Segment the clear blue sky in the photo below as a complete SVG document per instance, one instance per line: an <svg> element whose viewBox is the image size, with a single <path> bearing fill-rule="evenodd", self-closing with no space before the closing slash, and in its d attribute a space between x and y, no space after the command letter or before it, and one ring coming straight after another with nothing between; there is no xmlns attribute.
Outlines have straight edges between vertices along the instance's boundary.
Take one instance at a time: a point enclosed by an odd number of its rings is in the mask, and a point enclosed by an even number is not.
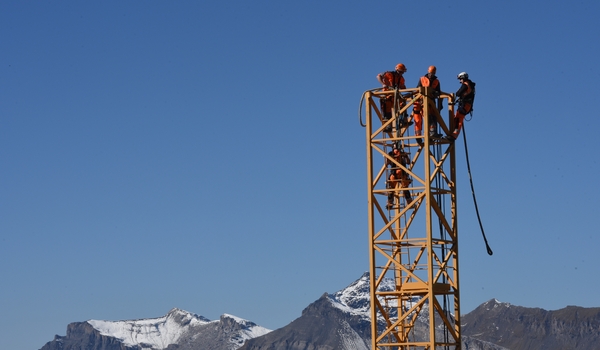
<svg viewBox="0 0 600 350"><path fill-rule="evenodd" d="M600 306L597 253L600 240L598 227L600 188L594 180L600 169L597 157L600 126L598 95L600 43L600 3L591 0L530 3L519 1L401 1L217 1L5 1L0 4L0 209L0 349L37 350L57 334L65 336L67 323L92 319L115 320L160 317L175 306L214 319L227 312L273 329L287 325L323 293L341 290L368 269L367 205L365 131L357 122L361 92L378 86L375 76L402 61L408 68L407 85L414 86L430 64L436 64L443 91L454 92L459 87L455 75L466 70L478 85L474 119L466 124L473 174L481 215L494 256L487 256L472 203L461 140L459 147L459 205L461 297L463 313L492 298L518 305L553 310L569 305Z"/></svg>

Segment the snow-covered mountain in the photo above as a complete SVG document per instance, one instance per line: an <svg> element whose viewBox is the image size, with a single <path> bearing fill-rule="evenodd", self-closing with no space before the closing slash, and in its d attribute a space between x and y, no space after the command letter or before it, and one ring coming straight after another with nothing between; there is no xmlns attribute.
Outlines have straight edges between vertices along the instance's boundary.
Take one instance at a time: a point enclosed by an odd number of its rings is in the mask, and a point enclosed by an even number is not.
<svg viewBox="0 0 600 350"><path fill-rule="evenodd" d="M171 344L177 344L181 337L191 329L207 324L211 321L201 316L195 315L179 309L172 309L167 315L158 318L123 321L114 321L92 320L87 321L93 328L99 331L101 335L115 338L121 341L124 345L129 346L141 345L156 349L165 349Z"/></svg>
<svg viewBox="0 0 600 350"><path fill-rule="evenodd" d="M333 306L343 311L348 313L362 316L370 319L370 297L369 274L365 273L357 280L345 288L335 293L328 296ZM382 291L388 291L394 289L393 281L389 280L383 280L380 289Z"/></svg>
<svg viewBox="0 0 600 350"><path fill-rule="evenodd" d="M41 350L207 350L307 350L370 350L370 308L369 273L365 274L345 288L333 294L326 293L305 308L301 316L284 327L271 331L246 320L227 314L222 315L219 320L211 321L201 316L178 309L172 309L167 315L157 318L126 321L107 321L93 320L68 324L66 337L56 336L54 340L46 344ZM492 299L470 313L462 316L462 335L463 349L476 350L525 350L600 349L600 308L583 308L571 306L560 310L550 311L520 307ZM426 319L417 319L415 328L416 338L425 337L428 333ZM390 279L381 285L382 290L391 290L395 287Z"/></svg>
<svg viewBox="0 0 600 350"><path fill-rule="evenodd" d="M218 350L234 350L239 348L246 340L264 335L272 331L254 323L232 315L226 314L222 315L219 320L212 321L206 318L174 307L167 315L159 318L117 321L90 320L86 322L79 322L70 324L67 329L67 337L56 336L54 340L46 344L41 350L67 350L85 348L101 350L132 349L140 350L144 349L161 350L175 348L181 350L207 348Z"/></svg>
<svg viewBox="0 0 600 350"><path fill-rule="evenodd" d="M371 316L370 311L370 296L369 273L365 272L360 278L345 288L331 295L327 295L333 306L349 314L359 315L369 320ZM395 289L394 280L387 278L381 281L379 288L381 292L391 291ZM395 316L394 308L397 304L388 302L388 304L391 308L390 315ZM408 304L409 307L411 302L418 302L420 297L414 297ZM427 315L426 309L421 315ZM427 322L426 317L421 321ZM385 322L382 318L381 322Z"/></svg>
<svg viewBox="0 0 600 350"><path fill-rule="evenodd" d="M369 274L365 272L361 277L345 288L333 294L326 293L302 311L302 316L283 328L278 329L263 336L248 340L239 350L262 350L266 349L283 350L304 350L308 349L317 350L370 350L371 337L370 330L370 297ZM476 339L464 337L463 343L469 350L500 350L505 348ZM425 339L429 334L426 316L421 315L424 319L416 319L415 337ZM393 280L383 280L380 286L380 291L389 291L395 288Z"/></svg>

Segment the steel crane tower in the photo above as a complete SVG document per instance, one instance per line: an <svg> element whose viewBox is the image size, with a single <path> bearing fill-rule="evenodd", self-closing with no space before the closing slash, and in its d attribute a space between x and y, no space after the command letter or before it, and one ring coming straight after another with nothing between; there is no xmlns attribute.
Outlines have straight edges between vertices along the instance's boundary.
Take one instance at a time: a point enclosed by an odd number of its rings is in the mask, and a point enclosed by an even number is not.
<svg viewBox="0 0 600 350"><path fill-rule="evenodd" d="M365 104L368 188L368 223L370 256L371 330L373 350L444 349L461 349L461 338L458 259L458 235L456 195L456 164L454 141L441 137L428 137L429 123L437 120L438 130L444 135L450 135L453 129L454 95L443 92L437 96L430 86L392 91L370 90L364 93ZM415 103L421 103L424 137L415 135L410 124L409 112ZM392 118L386 120L378 102L387 96L394 99ZM402 170L410 180L389 184L390 167ZM407 155L408 162L399 162L388 154L395 145ZM444 119L436 107L436 97L446 101L448 119ZM394 205L386 205L389 194L394 200Z"/></svg>

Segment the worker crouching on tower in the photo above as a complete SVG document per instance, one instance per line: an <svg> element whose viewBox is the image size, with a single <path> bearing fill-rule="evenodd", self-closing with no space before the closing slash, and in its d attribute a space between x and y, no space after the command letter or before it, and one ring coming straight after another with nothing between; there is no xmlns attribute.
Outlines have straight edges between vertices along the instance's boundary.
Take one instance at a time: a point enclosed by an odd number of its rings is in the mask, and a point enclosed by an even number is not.
<svg viewBox="0 0 600 350"><path fill-rule="evenodd" d="M466 115L472 112L475 95L475 83L469 79L469 75L465 72L460 72L457 77L461 84L461 86L455 94L457 99L454 103L458 103L458 108L454 118L454 126L455 128L449 138L454 141L458 136L463 126L464 119Z"/></svg>
<svg viewBox="0 0 600 350"><path fill-rule="evenodd" d="M407 70L404 64L400 63L396 65L396 66L394 71L388 71L380 73L376 76L377 80L383 85L383 91L387 91L399 89L406 89L405 82L403 75ZM383 116L383 123L387 122L388 120L392 118L392 113L394 102L394 96L388 96L380 98L380 105ZM393 130L390 125L383 131L389 132Z"/></svg>
<svg viewBox="0 0 600 350"><path fill-rule="evenodd" d="M404 189L403 194L407 204L411 204L412 200L411 194L408 187L412 181L405 170L392 161L386 158L386 166L390 166L390 174L388 178L387 185L387 189L395 189L399 185ZM408 154L400 149L398 145L394 143L392 151L387 154L404 167L411 162L410 161ZM388 210L392 208L395 202L394 193L395 192L391 191L388 194L388 200L386 207Z"/></svg>

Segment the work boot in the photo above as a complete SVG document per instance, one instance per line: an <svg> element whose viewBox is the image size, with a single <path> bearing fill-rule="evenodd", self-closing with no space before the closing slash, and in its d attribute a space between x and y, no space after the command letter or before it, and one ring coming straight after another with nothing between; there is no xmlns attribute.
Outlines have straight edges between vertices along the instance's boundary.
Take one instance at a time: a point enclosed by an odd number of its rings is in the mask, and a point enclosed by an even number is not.
<svg viewBox="0 0 600 350"><path fill-rule="evenodd" d="M388 122L390 118L385 115L384 116L382 120L382 124L384 124ZM390 125L386 127L385 127L383 131L386 132L391 132L392 130L392 126Z"/></svg>
<svg viewBox="0 0 600 350"><path fill-rule="evenodd" d="M423 138L420 137L416 139L416 143L417 142L419 146L423 146Z"/></svg>
<svg viewBox="0 0 600 350"><path fill-rule="evenodd" d="M429 133L429 137L434 138L438 138L442 137L442 135L438 133L434 130L430 130Z"/></svg>
<svg viewBox="0 0 600 350"><path fill-rule="evenodd" d="M413 122L411 121L402 120L400 123L400 127L407 127L413 125Z"/></svg>

